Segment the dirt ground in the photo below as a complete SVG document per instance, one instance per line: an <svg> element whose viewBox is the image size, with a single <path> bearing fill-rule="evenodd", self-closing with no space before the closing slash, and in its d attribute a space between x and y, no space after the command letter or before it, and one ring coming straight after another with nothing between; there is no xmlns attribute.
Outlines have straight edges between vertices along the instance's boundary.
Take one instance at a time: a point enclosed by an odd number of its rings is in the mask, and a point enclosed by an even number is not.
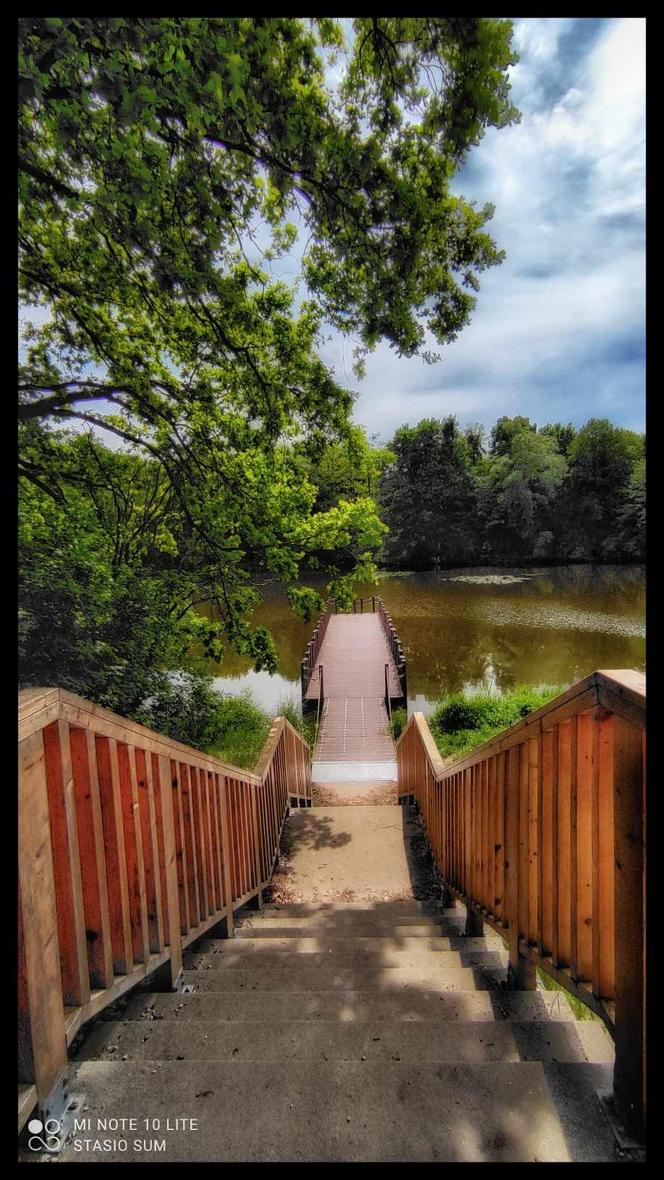
<svg viewBox="0 0 664 1180"><path fill-rule="evenodd" d="M291 813L284 827L280 856L266 899L277 905L311 901L365 901L409 899L425 900L440 897L440 889L421 821L412 808L369 805L365 802L352 805L347 803L340 807L323 806Z"/></svg>
<svg viewBox="0 0 664 1180"><path fill-rule="evenodd" d="M354 782L329 784L312 782L312 802L314 807L357 806L381 806L397 804L397 784L395 779L375 782Z"/></svg>

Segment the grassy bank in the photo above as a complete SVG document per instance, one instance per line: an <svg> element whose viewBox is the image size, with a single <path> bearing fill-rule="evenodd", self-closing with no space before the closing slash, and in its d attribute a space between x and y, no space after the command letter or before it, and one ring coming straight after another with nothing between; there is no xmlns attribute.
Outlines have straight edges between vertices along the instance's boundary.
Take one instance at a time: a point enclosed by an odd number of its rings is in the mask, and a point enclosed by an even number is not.
<svg viewBox="0 0 664 1180"><path fill-rule="evenodd" d="M427 719L433 737L442 756L453 757L465 754L546 703L564 690L562 686L531 686L521 685L504 694L489 693L467 694L458 693L441 696ZM407 722L406 710L401 709L394 712L392 720L392 733L396 740Z"/></svg>
<svg viewBox="0 0 664 1180"><path fill-rule="evenodd" d="M136 720L169 737L245 769L253 768L268 736L273 718L257 705L248 691L238 695L217 692L209 677L197 673L182 672L164 678L159 688L136 716ZM293 701L280 701L275 715L284 715L310 744L313 740L313 724L310 718L303 719Z"/></svg>
<svg viewBox="0 0 664 1180"><path fill-rule="evenodd" d="M253 768L267 738L273 719L259 708L248 694L240 696L224 696L221 710L222 718L220 738L208 752L223 760L248 769ZM294 727L310 744L314 741L311 718L303 718L291 701L280 701L275 716L285 716Z"/></svg>

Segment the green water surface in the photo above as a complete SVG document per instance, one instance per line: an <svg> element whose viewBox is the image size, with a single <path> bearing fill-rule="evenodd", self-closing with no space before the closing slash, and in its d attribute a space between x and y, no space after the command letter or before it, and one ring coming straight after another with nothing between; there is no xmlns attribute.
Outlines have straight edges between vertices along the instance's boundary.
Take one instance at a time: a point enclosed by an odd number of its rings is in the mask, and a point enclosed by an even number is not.
<svg viewBox="0 0 664 1180"><path fill-rule="evenodd" d="M357 593L380 594L390 610L407 657L409 708L428 712L440 693L486 689L505 690L519 683L567 685L597 669L645 668L645 586L643 566L578 566L516 569L472 568L420 573L382 573L378 587L362 587ZM235 692L248 687L256 701L271 714L285 697L299 703L299 665L312 628L294 616L283 593L272 587L255 613L255 622L269 626L280 654L277 674L254 673L248 660L229 652L221 664L210 665L220 689Z"/></svg>

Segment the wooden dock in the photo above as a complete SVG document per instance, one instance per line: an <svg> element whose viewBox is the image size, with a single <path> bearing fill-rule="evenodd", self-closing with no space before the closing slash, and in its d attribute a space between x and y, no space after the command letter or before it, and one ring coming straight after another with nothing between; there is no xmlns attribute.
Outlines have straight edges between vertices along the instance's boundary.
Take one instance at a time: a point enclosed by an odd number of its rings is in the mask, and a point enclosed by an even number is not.
<svg viewBox="0 0 664 1180"><path fill-rule="evenodd" d="M402 649L391 620L380 599L357 600L363 606L368 603L368 611L354 609L354 613L334 613L331 606L319 620L302 663L303 710L316 710L319 717L319 728L313 762L381 764L393 763L395 758L394 744L389 733L391 709L406 704L406 672Z"/></svg>

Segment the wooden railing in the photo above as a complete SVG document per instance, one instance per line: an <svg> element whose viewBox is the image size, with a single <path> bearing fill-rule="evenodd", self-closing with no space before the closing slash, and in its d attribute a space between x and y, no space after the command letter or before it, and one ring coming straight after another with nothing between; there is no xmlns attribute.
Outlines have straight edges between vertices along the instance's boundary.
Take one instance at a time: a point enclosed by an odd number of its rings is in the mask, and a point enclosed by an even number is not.
<svg viewBox="0 0 664 1180"><path fill-rule="evenodd" d="M325 610L318 620L307 646L304 657L301 662L301 689L303 703L307 692L311 678L315 671L318 657L326 632L330 616L335 605L333 600L328 600Z"/></svg>
<svg viewBox="0 0 664 1180"><path fill-rule="evenodd" d="M401 643L391 617L381 598L376 598L378 611L398 675L401 691L401 701L405 706L407 702L407 683L406 662Z"/></svg>
<svg viewBox="0 0 664 1180"><path fill-rule="evenodd" d="M158 968L155 986L178 987L184 948L223 921L225 935L233 935L233 910L262 894L272 875L288 805L311 805L309 746L284 717L276 719L254 772L248 772L176 742L59 689L28 689L19 694L19 1126L38 1101L45 1113L66 1073L67 1047L82 1024Z"/></svg>
<svg viewBox="0 0 664 1180"><path fill-rule="evenodd" d="M415 713L397 742L399 796L415 798L422 815L435 862L449 898L460 897L468 908L474 933L484 920L508 938L511 980L519 987L535 987L535 965L545 971L603 1018L615 1040L614 1100L624 1124L635 1134L643 1134L645 1119L645 676L634 672L598 671L472 752L444 766L423 714Z"/></svg>

